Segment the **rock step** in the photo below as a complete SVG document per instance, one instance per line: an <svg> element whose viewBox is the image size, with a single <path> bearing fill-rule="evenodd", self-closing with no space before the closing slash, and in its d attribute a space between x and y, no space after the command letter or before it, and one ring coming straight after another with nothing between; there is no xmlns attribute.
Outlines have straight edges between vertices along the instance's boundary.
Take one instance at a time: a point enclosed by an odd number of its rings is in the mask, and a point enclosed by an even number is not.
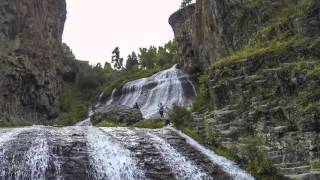
<svg viewBox="0 0 320 180"><path fill-rule="evenodd" d="M228 130L230 127L231 126L230 123L227 123L223 124L219 124L215 125L215 128L220 131L221 130Z"/></svg>
<svg viewBox="0 0 320 180"><path fill-rule="evenodd" d="M301 180L315 180L320 179L320 171L315 171L317 172L303 173L305 174L293 175L285 175L285 177L290 178L288 179Z"/></svg>
<svg viewBox="0 0 320 180"><path fill-rule="evenodd" d="M309 166L300 166L300 167L284 168L278 168L279 173L285 175L293 175L302 174L310 172L311 167Z"/></svg>
<svg viewBox="0 0 320 180"><path fill-rule="evenodd" d="M301 162L296 162L294 163L285 163L275 164L273 165L277 168L289 168L302 166L305 164Z"/></svg>

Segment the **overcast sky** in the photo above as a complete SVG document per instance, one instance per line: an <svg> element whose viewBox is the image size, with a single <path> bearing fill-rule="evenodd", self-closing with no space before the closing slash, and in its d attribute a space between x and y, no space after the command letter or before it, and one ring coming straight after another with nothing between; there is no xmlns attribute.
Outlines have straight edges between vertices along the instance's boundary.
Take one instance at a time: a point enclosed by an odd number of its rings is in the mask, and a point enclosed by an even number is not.
<svg viewBox="0 0 320 180"><path fill-rule="evenodd" d="M77 58L81 60L89 60L93 64L99 62L104 63L106 60L111 61L111 52L116 46L120 47L121 56L126 59L127 55L133 51L138 51L139 47L149 47L151 44L157 46L162 45L173 38L173 32L168 22L168 17L178 9L182 0L66 0L68 14L63 37L63 41L67 43L72 49Z"/></svg>

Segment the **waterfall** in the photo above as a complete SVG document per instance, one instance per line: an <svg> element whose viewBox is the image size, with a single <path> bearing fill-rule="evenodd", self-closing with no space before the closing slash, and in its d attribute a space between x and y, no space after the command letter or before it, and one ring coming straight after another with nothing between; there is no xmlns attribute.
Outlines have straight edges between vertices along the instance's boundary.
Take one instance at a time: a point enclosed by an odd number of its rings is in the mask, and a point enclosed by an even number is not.
<svg viewBox="0 0 320 180"><path fill-rule="evenodd" d="M148 133L148 134L151 138L151 140L155 143L153 143L156 148L161 154L164 160L168 163L171 168L177 179L182 180L186 180L190 179L191 176L193 180L201 180L203 179L212 180L212 179L209 175L205 173L190 161L188 160L183 156L179 153L163 139L154 134Z"/></svg>
<svg viewBox="0 0 320 180"><path fill-rule="evenodd" d="M138 103L142 112L143 116L146 118L157 118L158 114L158 106L161 102L165 107L170 108L175 104L180 106L187 107L191 105L193 98L197 95L195 81L192 76L185 73L175 65L171 68L157 73L150 77L140 79L126 83L119 91L119 93L117 93L118 90L114 89L110 98L107 102L106 105L113 104L123 105L133 107L135 103Z"/></svg>
<svg viewBox="0 0 320 180"><path fill-rule="evenodd" d="M128 180L143 179L143 174L141 170L136 166L136 163L132 157L131 159L130 151L126 149L103 132L97 128L89 127L88 132L88 146L90 154L89 153L90 159L90 165L94 168L95 174L93 175L94 179L100 180L107 179L120 180L124 179Z"/></svg>
<svg viewBox="0 0 320 180"><path fill-rule="evenodd" d="M98 128L90 126L76 126L59 128L55 127L33 126L34 127L7 129L0 129L0 180L39 180L50 179L59 180L94 179L99 180L110 179L115 180L170 179L177 179L182 180L193 179L197 180L204 179L222 179L253 180L254 178L243 170L238 167L235 163L215 154L214 152L202 146L186 135L172 128L157 129L153 130L149 129L131 128Z"/></svg>
<svg viewBox="0 0 320 180"><path fill-rule="evenodd" d="M45 179L46 173L49 163L49 150L48 145L46 139L46 132L44 128L38 127L34 127L28 128L15 129L1 135L0 140L1 147L0 156L1 161L0 164L1 179L13 180L17 179L22 180L26 179L41 180ZM14 151L17 145L20 145L17 147L26 150L24 154ZM12 160L10 156L14 157ZM37 137L33 137L34 134ZM27 137L29 139L23 139ZM24 140L21 142L20 140Z"/></svg>
<svg viewBox="0 0 320 180"><path fill-rule="evenodd" d="M214 153L214 152L203 146L191 138L180 131L177 130L173 128L170 128L170 130L174 131L180 135L181 137L185 138L188 143L193 147L198 150L202 153L209 157L212 162L219 165L223 170L229 174L236 180L254 180L254 178L249 174L243 170L237 165L233 162L225 158Z"/></svg>

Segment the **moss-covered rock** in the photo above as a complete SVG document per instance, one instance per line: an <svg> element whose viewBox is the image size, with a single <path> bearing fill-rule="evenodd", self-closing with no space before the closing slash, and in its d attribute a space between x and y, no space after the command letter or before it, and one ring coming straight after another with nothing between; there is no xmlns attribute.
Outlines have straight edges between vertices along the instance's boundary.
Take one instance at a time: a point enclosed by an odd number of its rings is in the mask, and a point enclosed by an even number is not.
<svg viewBox="0 0 320 180"><path fill-rule="evenodd" d="M97 109L91 117L91 120L94 125L96 125L102 122L103 121L108 121L114 124L119 124L132 125L142 120L143 119L141 111L139 109L131 108L126 106L118 105L108 105Z"/></svg>

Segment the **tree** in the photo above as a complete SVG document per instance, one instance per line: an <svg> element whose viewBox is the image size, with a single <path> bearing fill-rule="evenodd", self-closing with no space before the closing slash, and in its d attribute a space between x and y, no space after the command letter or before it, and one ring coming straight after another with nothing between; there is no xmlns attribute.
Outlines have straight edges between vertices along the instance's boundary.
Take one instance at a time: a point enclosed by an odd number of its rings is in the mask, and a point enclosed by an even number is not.
<svg viewBox="0 0 320 180"><path fill-rule="evenodd" d="M64 54L67 59L70 59L75 60L75 56L72 51L70 47L65 43L62 43L62 49Z"/></svg>
<svg viewBox="0 0 320 180"><path fill-rule="evenodd" d="M184 8L192 3L192 0L182 0L181 7L182 8Z"/></svg>
<svg viewBox="0 0 320 180"><path fill-rule="evenodd" d="M112 55L112 63L114 63L114 68L118 70L121 70L123 67L123 58L120 57L120 51L119 47L117 47L113 50Z"/></svg>
<svg viewBox="0 0 320 180"><path fill-rule="evenodd" d="M130 55L128 55L128 56L126 64L126 69L128 69L128 70L138 66L139 62L138 63L138 58L135 52L131 52L133 53Z"/></svg>
<svg viewBox="0 0 320 180"><path fill-rule="evenodd" d="M104 71L108 73L113 71L113 70L110 63L106 61L104 67Z"/></svg>
<svg viewBox="0 0 320 180"><path fill-rule="evenodd" d="M156 66L157 56L157 48L153 46L152 46L148 48L150 49L144 48L140 48L140 54L138 55L139 57L139 62L142 68L147 69L151 69L155 67Z"/></svg>

